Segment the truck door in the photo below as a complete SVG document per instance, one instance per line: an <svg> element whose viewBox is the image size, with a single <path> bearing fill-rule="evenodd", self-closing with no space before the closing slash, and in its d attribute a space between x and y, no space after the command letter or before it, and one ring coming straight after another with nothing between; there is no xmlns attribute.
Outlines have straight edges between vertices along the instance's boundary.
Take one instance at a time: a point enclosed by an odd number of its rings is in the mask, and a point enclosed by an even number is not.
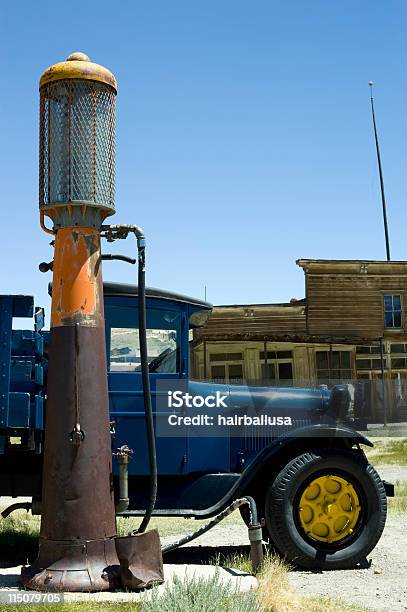
<svg viewBox="0 0 407 612"><path fill-rule="evenodd" d="M138 317L137 296L118 296L105 298L106 339L107 345L109 401L111 419L114 423L116 448L126 443L135 452L129 467L129 475L149 475L148 455L140 364L140 357L138 333ZM185 375L184 368L185 359L182 338L185 317L181 305L165 300L147 298L147 339L153 409L156 419L166 418L166 414L162 412L158 415L156 410L157 402L160 391L158 382L163 380L175 382ZM168 475L185 474L187 470L187 436L178 436L173 438L156 436L158 469L159 475ZM159 427L156 421L156 432Z"/></svg>

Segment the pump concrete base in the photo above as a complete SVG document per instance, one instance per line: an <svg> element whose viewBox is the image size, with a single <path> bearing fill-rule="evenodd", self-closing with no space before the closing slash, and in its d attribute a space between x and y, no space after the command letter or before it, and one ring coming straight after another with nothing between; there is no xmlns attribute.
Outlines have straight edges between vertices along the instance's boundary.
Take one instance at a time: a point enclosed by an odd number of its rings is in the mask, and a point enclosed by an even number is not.
<svg viewBox="0 0 407 612"><path fill-rule="evenodd" d="M38 558L31 566L23 567L21 571L22 582L26 589L47 592L91 592L104 591L117 588L120 584L120 564L116 553L115 538L109 538L96 540L60 541L46 540L40 537Z"/></svg>
<svg viewBox="0 0 407 612"><path fill-rule="evenodd" d="M238 570L209 565L184 565L164 564L164 570L166 582L154 588L139 592L124 591L89 593L72 592L63 594L65 603L74 602L96 602L101 604L126 602L128 603L148 600L153 594L164 595L167 588L171 588L175 577L182 581L186 580L212 580L216 574L222 584L230 585L233 591L241 593L256 590L258 586L258 581L254 576ZM6 589L9 594L22 593L20 576L21 566L16 567L0 568L0 589Z"/></svg>

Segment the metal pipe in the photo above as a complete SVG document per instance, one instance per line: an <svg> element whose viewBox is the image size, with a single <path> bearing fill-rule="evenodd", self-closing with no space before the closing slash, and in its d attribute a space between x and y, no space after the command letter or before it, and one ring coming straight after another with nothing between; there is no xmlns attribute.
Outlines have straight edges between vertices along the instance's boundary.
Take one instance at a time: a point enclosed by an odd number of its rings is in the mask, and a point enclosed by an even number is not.
<svg viewBox="0 0 407 612"><path fill-rule="evenodd" d="M55 232L45 226L44 211L40 211L40 223L41 229L48 234L55 236Z"/></svg>
<svg viewBox="0 0 407 612"><path fill-rule="evenodd" d="M207 347L206 340L204 340L203 345L203 357L204 375L204 380L207 381Z"/></svg>
<svg viewBox="0 0 407 612"><path fill-rule="evenodd" d="M263 562L264 557L262 539L263 541L262 528L260 524L256 524L248 527L248 532L250 544L250 555L252 563L253 571L257 572L262 568Z"/></svg>
<svg viewBox="0 0 407 612"><path fill-rule="evenodd" d="M192 533L171 544L162 547L163 554L174 550L190 542L199 537L220 523L225 518L241 506L245 505L249 505L250 513L250 522L248 528L248 532L250 544L250 554L252 563L253 571L257 572L263 565L262 526L258 521L257 509L255 501L250 495L236 500L221 512L208 523Z"/></svg>
<svg viewBox="0 0 407 612"><path fill-rule="evenodd" d="M381 368L381 377L382 387L383 409L383 425L387 427L387 398L385 378L384 356L383 345L383 337L380 341L380 346Z"/></svg>
<svg viewBox="0 0 407 612"><path fill-rule="evenodd" d="M110 261L116 260L125 262L131 264L135 264L137 260L123 255L115 254L104 254L100 257L104 262L105 260Z"/></svg>
<svg viewBox="0 0 407 612"><path fill-rule="evenodd" d="M267 380L268 378L267 374L268 370L268 364L267 345L267 340L265 337L264 342L264 379Z"/></svg>
<svg viewBox="0 0 407 612"><path fill-rule="evenodd" d="M150 473L150 488L149 503L146 512L136 533L143 533L146 529L149 523L154 510L157 496L158 478L155 436L151 397L150 383L148 363L146 327L146 304L145 281L145 247L144 232L135 225L132 230L137 237L138 255L139 260L138 271L139 340L140 350L141 370L145 412L148 446Z"/></svg>
<svg viewBox="0 0 407 612"><path fill-rule="evenodd" d="M29 502L21 502L10 505L5 509L1 512L1 514L2 518L6 518L13 512L20 509L24 509L28 512L32 508L32 504Z"/></svg>
<svg viewBox="0 0 407 612"><path fill-rule="evenodd" d="M377 129L375 115L373 95L373 82L369 80L369 84L371 96L371 108L374 131L375 143L377 156L381 193L382 207L385 236L386 253L387 261L391 261L390 250L389 236L388 229L387 216L385 195L384 188L384 182L381 161Z"/></svg>
<svg viewBox="0 0 407 612"><path fill-rule="evenodd" d="M115 504L115 509L116 513L123 512L128 509L129 505L128 482L128 464L133 454L133 450L125 445L118 449L118 452L114 454L117 457L119 465L119 498Z"/></svg>
<svg viewBox="0 0 407 612"><path fill-rule="evenodd" d="M149 501L146 512L138 529L132 533L143 533L146 529L149 523L154 510L157 496L158 478L155 437L148 363L147 342L146 304L145 281L145 235L144 231L140 226L134 225L101 225L101 236L107 239L108 242L112 242L117 239L126 239L129 233L133 233L137 239L138 259L138 291L139 335L141 370L148 447L150 474L150 488Z"/></svg>

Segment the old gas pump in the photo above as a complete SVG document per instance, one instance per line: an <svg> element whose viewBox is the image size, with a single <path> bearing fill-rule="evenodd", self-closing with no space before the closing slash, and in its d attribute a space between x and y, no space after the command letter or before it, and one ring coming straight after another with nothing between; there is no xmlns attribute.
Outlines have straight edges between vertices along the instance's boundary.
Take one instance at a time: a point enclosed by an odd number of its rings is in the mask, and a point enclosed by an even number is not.
<svg viewBox="0 0 407 612"><path fill-rule="evenodd" d="M52 236L54 250L50 344L43 475L42 512L38 559L21 571L25 587L46 591L99 591L117 587L124 570L126 587L148 584L148 571L144 573L145 581L132 581L132 562L144 571L143 559L149 559L156 581L162 581L162 562L157 533L148 532L140 546L140 534L126 538L116 538L115 507L112 473L112 455L109 422L107 376L103 303L101 234L111 240L125 237L132 231L138 239L139 272L144 274L144 235L137 226L103 226L104 220L115 212L115 104L117 89L116 79L109 70L92 62L82 53L73 53L66 61L53 65L45 71L40 80L40 183L39 196L41 227ZM152 431L152 420L147 373L144 391L150 413L145 415ZM148 516L139 532L144 532L154 504L156 484L155 478ZM140 347L143 348L143 321L140 327ZM52 220L52 229L46 226L45 216ZM153 468L155 458L151 451Z"/></svg>

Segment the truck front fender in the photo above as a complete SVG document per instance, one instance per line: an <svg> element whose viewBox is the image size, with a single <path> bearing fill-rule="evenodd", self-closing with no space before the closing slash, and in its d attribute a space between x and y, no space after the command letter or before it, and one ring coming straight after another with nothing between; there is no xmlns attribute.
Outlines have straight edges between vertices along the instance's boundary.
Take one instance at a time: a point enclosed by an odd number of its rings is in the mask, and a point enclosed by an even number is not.
<svg viewBox="0 0 407 612"><path fill-rule="evenodd" d="M251 460L230 492L231 497L236 497L248 492L248 488L264 469L268 466L274 467L274 471L278 471L282 458L287 462L287 455L293 457L300 452L314 449L324 443L330 446L340 445L342 447L350 448L356 444L373 447L373 443L367 438L355 430L345 425L331 426L332 425L315 424L298 429L291 435L287 435L275 439Z"/></svg>
<svg viewBox="0 0 407 612"><path fill-rule="evenodd" d="M234 500L247 494L255 496L255 485L258 478L265 485L262 473L272 478L273 470L278 473L282 461L286 463L297 454L309 450L313 450L325 442L332 447L336 444L342 447L350 448L356 444L361 444L373 447L372 442L356 431L345 425L336 426L328 426L319 424L308 426L295 430L295 434L277 438L253 458L225 495L216 503L205 509L196 509L180 510L178 513L184 516L193 516L197 518L209 518L216 515L230 504Z"/></svg>

